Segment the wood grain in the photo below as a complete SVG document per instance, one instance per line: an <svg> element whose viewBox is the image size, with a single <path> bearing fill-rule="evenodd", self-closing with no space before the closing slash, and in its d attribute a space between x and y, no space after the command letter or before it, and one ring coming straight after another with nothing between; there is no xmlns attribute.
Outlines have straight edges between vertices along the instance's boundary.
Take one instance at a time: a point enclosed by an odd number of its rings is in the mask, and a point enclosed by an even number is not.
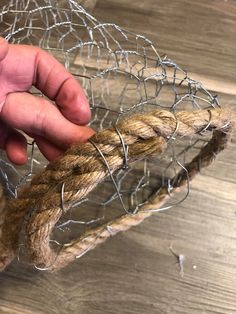
<svg viewBox="0 0 236 314"><path fill-rule="evenodd" d="M223 85L228 89L233 84L233 89L235 90L236 79L235 75L236 69L235 57L236 45L236 29L235 25L236 11L235 1L211 0L190 1L186 0L149 0L143 1L137 0L128 2L127 0L99 0L94 13L97 18L103 21L112 22L140 34L144 34L156 44L158 51L161 55L166 55L177 63L181 67L188 70L194 78L195 74L200 75L204 81L204 75L207 80L211 80ZM221 87L220 92L224 92Z"/></svg>
<svg viewBox="0 0 236 314"><path fill-rule="evenodd" d="M53 274L38 271L16 261L4 272L0 274L0 314L56 314L60 313L89 314L111 313L128 314L158 313L165 314L232 314L236 313L236 198L236 133L229 148L220 155L212 166L205 170L192 182L190 196L181 204L167 211L155 215L140 225L107 241L59 273ZM139 33L145 33L158 43L162 53L166 53L183 67L204 78L223 83L226 87L218 94L222 104L227 104L235 111L236 98L227 91L227 82L236 83L236 65L235 61L236 45L235 37L236 29L236 2L217 0L197 1L177 0L137 0L133 1L121 0L98 0L93 13L100 19L117 23ZM171 243L176 253L185 254L184 277L180 276L176 258L169 250Z"/></svg>

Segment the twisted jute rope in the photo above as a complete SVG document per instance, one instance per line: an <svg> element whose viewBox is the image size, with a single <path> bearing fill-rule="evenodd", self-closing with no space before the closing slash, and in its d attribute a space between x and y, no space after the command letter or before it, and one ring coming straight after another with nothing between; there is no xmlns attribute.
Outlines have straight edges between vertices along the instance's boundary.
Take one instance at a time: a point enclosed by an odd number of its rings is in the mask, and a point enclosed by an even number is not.
<svg viewBox="0 0 236 314"><path fill-rule="evenodd" d="M108 237L138 224L163 205L170 198L170 192L163 187L141 207L137 213L133 214L126 213L119 218L113 220L102 226L88 230L84 235L63 246L58 253L53 250L50 245L50 235L55 225L63 214L69 210L72 205L87 195L99 182L124 165L125 150L124 145L128 147L128 154L129 162L144 158L153 155L161 154L165 151L168 141L173 137L190 137L196 134L205 134L207 130L212 131L212 138L200 151L198 155L173 178L173 188L171 193L177 192L187 185L190 180L203 168L209 165L218 153L224 149L230 137L234 119L233 113L226 109L213 109L189 112L185 111L174 113L163 110L157 110L147 114L138 114L120 121L115 128L106 129L96 134L86 143L74 145L61 157L48 165L46 169L34 177L30 184L22 189L17 199L8 201L1 215L2 224L0 238L0 268L4 269L14 258L18 248L19 236L23 225L25 225L26 243L33 264L38 267L53 271L61 268L93 248L98 244L104 242Z"/></svg>

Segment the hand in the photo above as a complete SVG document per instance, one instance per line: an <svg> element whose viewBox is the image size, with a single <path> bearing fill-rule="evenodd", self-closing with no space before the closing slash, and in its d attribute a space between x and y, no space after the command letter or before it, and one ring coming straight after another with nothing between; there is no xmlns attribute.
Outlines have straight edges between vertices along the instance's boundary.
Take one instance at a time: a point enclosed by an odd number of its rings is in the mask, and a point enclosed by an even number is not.
<svg viewBox="0 0 236 314"><path fill-rule="evenodd" d="M5 149L8 157L10 161L16 164L24 164L27 160L27 145L26 138L19 130L24 131L28 135L34 138L40 150L48 160L52 160L65 151L72 143L77 142L85 141L94 134L94 131L88 127L84 126L90 120L90 111L88 103L84 94L78 82L65 69L59 62L46 52L36 47L23 45L12 45L7 43L4 39L0 38L0 148ZM28 92L31 86L35 86L45 95L51 100L55 102L56 106L44 98L32 95Z"/></svg>

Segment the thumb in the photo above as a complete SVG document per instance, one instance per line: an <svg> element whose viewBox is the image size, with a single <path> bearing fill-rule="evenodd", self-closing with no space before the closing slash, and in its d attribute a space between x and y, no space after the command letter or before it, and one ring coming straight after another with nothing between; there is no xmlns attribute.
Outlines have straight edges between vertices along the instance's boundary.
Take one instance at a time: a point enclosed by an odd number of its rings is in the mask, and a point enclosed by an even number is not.
<svg viewBox="0 0 236 314"><path fill-rule="evenodd" d="M0 37L0 61L2 61L6 56L8 52L8 42L2 37Z"/></svg>

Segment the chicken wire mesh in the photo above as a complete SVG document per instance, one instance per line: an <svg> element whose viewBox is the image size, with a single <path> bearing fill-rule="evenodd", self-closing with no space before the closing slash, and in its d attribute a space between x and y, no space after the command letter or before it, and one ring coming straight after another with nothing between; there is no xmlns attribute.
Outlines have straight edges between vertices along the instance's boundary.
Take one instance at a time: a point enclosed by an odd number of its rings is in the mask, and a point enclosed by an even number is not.
<svg viewBox="0 0 236 314"><path fill-rule="evenodd" d="M12 0L2 7L0 14L0 26L1 36L11 43L18 44L36 45L54 55L81 84L89 101L92 112L91 127L98 131L105 128L116 125L119 120L134 113L146 113L158 108L168 110L175 113L181 110L189 111L220 107L217 97L213 95L198 82L190 78L185 70L181 69L176 63L164 56L160 56L154 44L145 36L132 33L112 23L101 23L74 0L56 1L51 0L37 1ZM172 199L171 194L173 183L173 178L181 169L185 170L185 164L191 160L208 141L208 137L203 137L199 134L188 138L176 138L174 133L169 139L167 149L162 156L148 158L134 163L129 163L129 153L124 143L125 156L123 167L107 178L85 197L75 204L70 204L71 210L60 219L54 231L51 241L55 248L63 245L76 235L82 234L86 229L103 224L125 213L135 214L142 205L146 203L150 196L159 191L164 185L168 189L170 196L170 202L157 211L172 207L185 199L189 192L189 186L176 198ZM34 141L28 141L29 158L27 165L23 167L15 166L7 160L3 151L1 152L0 165L1 181L5 190L11 198L15 198L20 188L30 181L33 175L45 167L47 162L40 153ZM45 97L35 87L30 92L41 97Z"/></svg>

